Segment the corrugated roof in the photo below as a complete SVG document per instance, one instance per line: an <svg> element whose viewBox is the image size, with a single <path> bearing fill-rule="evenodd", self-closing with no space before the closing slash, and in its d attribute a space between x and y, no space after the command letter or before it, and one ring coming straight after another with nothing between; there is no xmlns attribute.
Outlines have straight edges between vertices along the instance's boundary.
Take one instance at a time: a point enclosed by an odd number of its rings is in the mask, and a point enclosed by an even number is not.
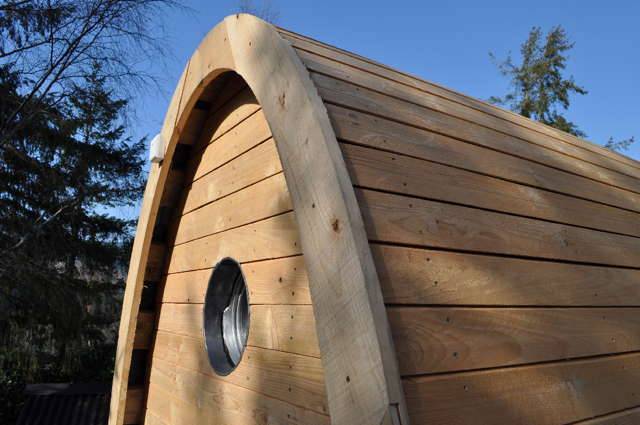
<svg viewBox="0 0 640 425"><path fill-rule="evenodd" d="M107 425L108 420L110 396L111 384L95 383L93 384L41 384L27 385L25 392L27 396L25 404L15 425Z"/></svg>

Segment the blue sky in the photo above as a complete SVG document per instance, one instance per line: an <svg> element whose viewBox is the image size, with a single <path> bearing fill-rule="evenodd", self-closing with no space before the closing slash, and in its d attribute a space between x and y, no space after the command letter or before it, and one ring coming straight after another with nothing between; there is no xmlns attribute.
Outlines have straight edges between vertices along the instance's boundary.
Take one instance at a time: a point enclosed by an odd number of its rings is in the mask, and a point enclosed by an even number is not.
<svg viewBox="0 0 640 425"><path fill-rule="evenodd" d="M511 50L516 56L531 27L540 25L545 31L558 23L566 29L576 48L572 50L567 72L575 77L576 82L589 90L589 95L574 97L567 116L586 132L589 140L603 144L611 135L617 140L634 135L640 139L640 1L554 1L538 0L534 2L506 1L475 1L459 0L454 2L404 1L310 1L272 0L271 5L278 13L278 25L368 57L480 99L486 99L492 95L504 95L509 84L499 73L487 54L492 51L501 59ZM184 65L205 34L224 17L238 10L239 0L187 1L191 12L175 11L168 15L165 23L171 55L166 60L166 66L162 73L162 92L145 93L139 100L137 122L132 130L135 135L154 134L158 132L171 94ZM640 140L627 154L640 160ZM255 5L260 8L262 2L256 0Z"/></svg>

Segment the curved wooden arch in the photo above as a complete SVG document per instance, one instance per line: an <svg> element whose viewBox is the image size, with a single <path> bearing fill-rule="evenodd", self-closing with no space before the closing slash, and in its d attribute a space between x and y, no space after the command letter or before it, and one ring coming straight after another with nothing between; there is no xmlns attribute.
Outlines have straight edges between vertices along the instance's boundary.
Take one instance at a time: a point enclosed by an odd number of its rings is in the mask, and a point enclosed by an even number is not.
<svg viewBox="0 0 640 425"><path fill-rule="evenodd" d="M161 133L167 144L163 165L152 164L142 206L132 253L123 305L111 402L110 425L123 424L129 371L138 310L154 225L175 149L198 98L216 77L227 71L234 71L244 78L261 105L275 139L296 214L305 261L308 270L331 418L333 424L408 424L409 422L388 322L378 279L355 193L325 107L306 69L292 48L271 25L253 16L241 14L227 17L206 36L187 64L168 109Z"/></svg>

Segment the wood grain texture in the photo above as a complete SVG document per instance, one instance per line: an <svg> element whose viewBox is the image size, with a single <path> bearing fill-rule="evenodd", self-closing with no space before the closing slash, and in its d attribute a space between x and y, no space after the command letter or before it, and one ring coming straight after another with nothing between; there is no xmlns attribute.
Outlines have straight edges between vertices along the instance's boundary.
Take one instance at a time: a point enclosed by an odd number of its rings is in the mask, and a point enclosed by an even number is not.
<svg viewBox="0 0 640 425"><path fill-rule="evenodd" d="M240 190L263 179L270 177L282 171L281 165L274 141L270 139L221 167L197 180L188 188L184 202L183 213L186 213L225 196Z"/></svg>
<svg viewBox="0 0 640 425"><path fill-rule="evenodd" d="M374 74L394 82L398 82L408 87L443 98L488 114L502 120L531 129L541 134L545 134L608 158L613 166L617 163L623 163L632 167L639 168L636 162L621 154L609 151L598 145L580 139L574 136L536 121L531 120L511 111L503 109L423 79L392 68L355 54L288 31L280 28L281 35L293 45L296 49L311 52Z"/></svg>
<svg viewBox="0 0 640 425"><path fill-rule="evenodd" d="M568 423L640 405L640 393L637 389L637 381L640 374L640 354L629 354L585 360L553 363L541 365L427 377L403 379L412 424L447 424L452 425L477 424L480 417L483 425L523 424L540 425Z"/></svg>
<svg viewBox="0 0 640 425"><path fill-rule="evenodd" d="M284 175L280 173L258 182L239 191L217 200L198 209L193 210L177 219L177 229L175 233L175 244L181 244L199 238L258 221L280 214L291 211L292 207Z"/></svg>
<svg viewBox="0 0 640 425"><path fill-rule="evenodd" d="M249 293L249 302L255 304L287 304L292 305L303 304L311 304L309 289L308 278L302 256L283 258L249 263L241 265ZM204 269L195 271L173 274L166 276L163 298L163 302L172 303L203 303L208 283L212 273L212 269Z"/></svg>
<svg viewBox="0 0 640 425"><path fill-rule="evenodd" d="M252 113L241 121L237 123L231 128L217 138L209 142L198 155L193 155L188 165L189 173L189 177L196 180L213 170L228 162L262 142L269 138L271 134L264 116L261 110L254 111L251 109L243 112L242 118L245 113ZM240 104L234 112L240 110L247 104ZM208 130L208 131L217 134L217 129ZM213 136L204 136L206 141ZM202 134L208 132L205 129Z"/></svg>
<svg viewBox="0 0 640 425"><path fill-rule="evenodd" d="M259 393L219 380L207 377L162 361L158 361L153 366L149 395L148 408L158 416L165 418L173 424L196 424L213 423L247 425L261 425L269 423L280 424L302 424L306 425L329 424L328 417L277 399L266 397Z"/></svg>
<svg viewBox="0 0 640 425"><path fill-rule="evenodd" d="M640 270L635 270L581 265L430 250L371 244L386 303L396 304L531 306L640 306Z"/></svg>
<svg viewBox="0 0 640 425"><path fill-rule="evenodd" d="M216 140L255 113L260 110L260 106L253 93L250 88L246 87L232 97L218 109L213 110L209 115L204 123L204 127L199 129L199 137L196 149L201 149Z"/></svg>
<svg viewBox="0 0 640 425"><path fill-rule="evenodd" d="M549 150L549 157L553 156L555 165L578 169L585 173L600 177L611 183L618 181L628 183L637 188L639 182L640 172L637 168L613 161L598 154L584 150L582 146L575 146L563 143L557 140L524 127L514 126L513 122L498 120L487 114L430 94L415 90L372 74L316 55L301 51L300 56L309 69L386 95L427 109L449 115L468 123L472 123L495 131L501 134L516 138L522 143L528 144L535 149Z"/></svg>
<svg viewBox="0 0 640 425"><path fill-rule="evenodd" d="M248 87L246 82L240 75L233 71L222 74L212 82L212 87L207 87L207 91L211 93L211 95L208 101L210 105L209 110L210 114L218 111L235 97L244 95L242 92ZM251 99L251 103L257 103L255 100L255 95ZM252 96L250 89L246 96ZM219 81L219 85L215 83Z"/></svg>
<svg viewBox="0 0 640 425"><path fill-rule="evenodd" d="M348 144L342 144L342 148L354 185L361 187L381 190L471 206L551 221L620 233L633 236L640 236L639 214L519 184L504 180L406 156Z"/></svg>
<svg viewBox="0 0 640 425"><path fill-rule="evenodd" d="M356 190L369 237L375 241L499 254L512 255L621 266L636 267L640 264L640 239L632 237L611 234L558 224L454 205L367 190Z"/></svg>
<svg viewBox="0 0 640 425"><path fill-rule="evenodd" d="M183 367L184 354L180 353L173 368L175 380L180 384L194 376L226 386L225 397L231 401L217 410L225 416L211 416L224 423L245 422L250 418L261 423L264 417L277 418L294 414L286 423L294 423L297 415L309 423L328 423L325 393L308 396L309 388L315 391L320 356L304 263L298 241L298 234L287 185L278 154L263 113L245 89L209 118L200 141L203 151L194 152L186 173L186 197L177 207L174 222L169 231L171 244L176 244L169 253L167 271L158 323L159 334L167 334L169 339L157 336L152 363L156 365L163 363L172 337L198 341L202 351L202 304L193 304L193 296L202 302L213 266L221 257L230 256L244 263L242 267L249 283L250 300L262 300L266 305L252 305L248 345L242 364L229 378L235 377L233 384L219 380L207 363L199 363L196 370ZM196 423L203 418L191 412L185 416L182 411L198 390L163 380L159 390L155 370L151 379L149 407L161 408L153 398L164 391L180 399L167 401L158 414L170 417L172 423ZM320 414L284 402L286 393L295 392L293 400L308 407L311 402ZM315 358L315 363L288 359L286 353ZM243 394L248 406L238 406L232 398ZM279 302L303 302L307 305L275 305ZM190 344L190 350L202 360L196 344ZM187 302L183 304L167 303L167 298ZM296 379L315 383L289 382ZM266 348L277 354L257 350ZM263 413L258 417L251 417L256 413Z"/></svg>
<svg viewBox="0 0 640 425"><path fill-rule="evenodd" d="M251 310L251 323L248 344L252 346L305 355L320 358L320 352L315 329L315 323L312 306L268 305L252 305Z"/></svg>
<svg viewBox="0 0 640 425"><path fill-rule="evenodd" d="M250 305L250 326L247 345L251 346L320 358L320 354L315 329L313 310L312 306L268 305ZM158 323L159 330L197 338L203 335L203 304L173 304L163 303Z"/></svg>
<svg viewBox="0 0 640 425"><path fill-rule="evenodd" d="M624 411L606 415L597 418L591 419L584 421L576 422L576 424L585 425L637 425L640 421L640 406L635 408L629 409Z"/></svg>
<svg viewBox="0 0 640 425"><path fill-rule="evenodd" d="M144 193L129 264L120 320L110 403L109 425L120 425L125 422L128 386L128 381L142 290L145 279L150 280L147 271L148 262L154 228L170 167L163 167L152 163ZM180 119L180 112L183 107L183 94L186 75L188 71L188 67L183 72L172 98L164 120L161 135L167 143L164 160L170 163L179 137L176 128Z"/></svg>
<svg viewBox="0 0 640 425"><path fill-rule="evenodd" d="M401 372L404 376L499 367L640 350L640 308L472 308L390 307L387 309L398 356Z"/></svg>
<svg viewBox="0 0 640 425"><path fill-rule="evenodd" d="M534 161L576 175L586 177L607 187L621 188L638 202L639 180L622 175L614 178L605 171L592 170L586 163L579 167L580 162L570 157L560 162L558 153L535 147L506 135L469 122L458 120L451 116L432 111L362 88L318 74L313 74L313 79L317 86L320 94L327 102L369 113L421 129L435 132L509 154Z"/></svg>
<svg viewBox="0 0 640 425"><path fill-rule="evenodd" d="M300 236L305 255L316 319L316 325L325 373L332 421L337 424L380 424L391 416L397 422L408 423L393 345L376 274L357 201L337 142L323 104L306 70L293 50L271 27L244 14L226 21L235 60L262 106L277 144L300 229Z"/></svg>
<svg viewBox="0 0 640 425"><path fill-rule="evenodd" d="M246 347L242 360L232 374L224 377L217 376L210 366L203 345L202 338L194 338L158 331L156 347L154 355L158 359L201 374L209 379L216 379L264 394L276 399L290 403L321 414L327 414L328 411L324 386L323 369L319 359L310 357L252 347Z"/></svg>
<svg viewBox="0 0 640 425"><path fill-rule="evenodd" d="M430 161L534 187L610 205L633 210L634 206L626 198L628 193L597 182L519 157L507 154L429 131L409 126L382 118L332 105L327 105L334 127L339 138L349 142Z"/></svg>
<svg viewBox="0 0 640 425"><path fill-rule="evenodd" d="M301 247L298 241L298 233L294 213L290 212L251 224L175 246L168 262L168 273L174 273L200 269L211 268L224 257L232 257L237 261L242 262L271 259L301 254Z"/></svg>

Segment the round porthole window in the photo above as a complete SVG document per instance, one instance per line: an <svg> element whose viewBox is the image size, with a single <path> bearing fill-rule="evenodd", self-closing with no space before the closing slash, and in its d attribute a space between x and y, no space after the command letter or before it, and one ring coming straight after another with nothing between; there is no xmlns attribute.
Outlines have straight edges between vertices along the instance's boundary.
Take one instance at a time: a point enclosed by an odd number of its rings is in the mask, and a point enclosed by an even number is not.
<svg viewBox="0 0 640 425"><path fill-rule="evenodd" d="M250 320L248 296L245 281L239 264L231 258L225 258L216 265L209 281L204 303L204 332L205 346L210 364L218 375L227 375L235 369L241 360L247 341Z"/></svg>

